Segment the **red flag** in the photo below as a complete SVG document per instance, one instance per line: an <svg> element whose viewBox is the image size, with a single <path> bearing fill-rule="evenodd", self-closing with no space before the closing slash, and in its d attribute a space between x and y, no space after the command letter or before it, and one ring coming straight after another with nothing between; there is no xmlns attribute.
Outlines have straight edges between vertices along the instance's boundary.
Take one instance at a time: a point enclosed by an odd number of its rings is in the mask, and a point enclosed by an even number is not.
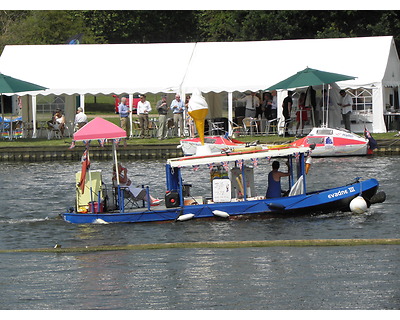
<svg viewBox="0 0 400 320"><path fill-rule="evenodd" d="M82 194L84 194L84 190L86 177L86 173L90 166L90 163L88 149L86 149L83 154L81 162L82 162L82 166L81 175L80 181L78 185L81 189Z"/></svg>

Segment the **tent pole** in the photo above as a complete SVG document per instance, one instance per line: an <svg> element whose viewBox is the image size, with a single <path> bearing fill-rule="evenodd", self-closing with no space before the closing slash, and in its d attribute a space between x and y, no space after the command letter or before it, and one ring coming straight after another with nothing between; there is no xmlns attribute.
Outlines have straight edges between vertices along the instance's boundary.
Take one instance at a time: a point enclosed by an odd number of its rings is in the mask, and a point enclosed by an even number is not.
<svg viewBox="0 0 400 320"><path fill-rule="evenodd" d="M36 124L37 120L37 113L36 115L37 109L37 102L36 95L33 95L32 98L32 121L33 127L32 138L37 138L37 128ZM29 101L29 98L28 99ZM29 111L28 112L29 114Z"/></svg>
<svg viewBox="0 0 400 320"><path fill-rule="evenodd" d="M115 168L116 173L117 189L117 196L119 209L120 213L123 213L124 211L124 206L123 202L124 200L122 195L122 191L120 187L118 164L116 146L116 141L115 139L111 140L113 141L112 148L113 146L113 157Z"/></svg>
<svg viewBox="0 0 400 320"><path fill-rule="evenodd" d="M1 105L2 121L2 127L1 125L2 131L4 131L5 120L4 117L4 97L2 93L1 95Z"/></svg>
<svg viewBox="0 0 400 320"><path fill-rule="evenodd" d="M84 113L85 111L85 96L84 94L80 94L80 107L82 107L83 111Z"/></svg>
<svg viewBox="0 0 400 320"><path fill-rule="evenodd" d="M233 112L233 92L228 92L228 133L230 133L229 136L230 136L234 133L232 132Z"/></svg>
<svg viewBox="0 0 400 320"><path fill-rule="evenodd" d="M133 106L133 94L129 94L129 115L130 127L129 125L130 131L129 136L131 139L133 135L132 128L132 120L133 114L132 116Z"/></svg>

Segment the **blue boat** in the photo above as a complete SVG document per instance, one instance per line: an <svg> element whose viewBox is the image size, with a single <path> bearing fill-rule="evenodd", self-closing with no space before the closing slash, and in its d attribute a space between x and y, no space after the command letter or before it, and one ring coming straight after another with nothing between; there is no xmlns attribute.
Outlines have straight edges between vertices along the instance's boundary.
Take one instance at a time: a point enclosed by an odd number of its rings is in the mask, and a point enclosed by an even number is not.
<svg viewBox="0 0 400 320"><path fill-rule="evenodd" d="M166 195L162 205L150 206L149 188L143 188L141 199L133 199L121 185L107 187L101 177L101 171L92 171L85 175L85 184L89 191L85 195L81 193L81 185L77 186L77 200L74 207L61 214L65 221L78 224L97 223L177 222L198 219L239 219L281 217L316 214L339 211L350 211L350 207L365 206L364 210L372 203L384 201L384 195L379 201L375 199L379 185L376 179L355 179L353 183L320 191L307 192L307 167L310 163L310 149L306 147L283 147L279 149L257 150L176 158L167 160L165 165L166 183ZM287 161L290 174L287 178L290 189L287 194L274 198L256 195L252 187L255 177L252 165L260 159L277 159ZM183 174L191 174L199 166L208 166L209 172L207 179L211 179L211 198L201 195L191 196L190 187L184 183ZM81 180L83 172L77 173L77 182ZM361 200L361 206L357 203L352 205L353 199ZM117 160L115 151L115 165ZM83 165L87 158L82 161Z"/></svg>

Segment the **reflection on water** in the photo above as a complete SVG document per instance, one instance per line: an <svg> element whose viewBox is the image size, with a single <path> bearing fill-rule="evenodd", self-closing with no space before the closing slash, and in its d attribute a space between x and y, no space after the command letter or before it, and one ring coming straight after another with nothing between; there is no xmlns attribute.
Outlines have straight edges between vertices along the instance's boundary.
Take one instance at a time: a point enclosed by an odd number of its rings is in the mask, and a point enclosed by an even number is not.
<svg viewBox="0 0 400 320"><path fill-rule="evenodd" d="M2 293L0 309L320 309L396 309L400 308L399 246L367 246L363 247L203 249L176 249L65 254L1 253L0 285ZM74 225L66 223L58 218L58 214L74 204L74 172L80 170L80 163L63 162L4 164L0 174L2 189L0 196L0 249L52 247L57 243L70 247L170 242L267 240L293 239L398 238L400 221L397 180L393 178L399 175L398 157L351 157L345 158L315 159L307 178L310 190L330 187L351 182L356 177L377 178L387 195L386 202L372 207L364 214L339 213L283 219L228 221L191 221L184 223L152 224ZM135 181L151 186L152 193L162 198L164 191L163 161L134 161L125 163ZM192 194L200 194L209 188L209 179L199 179L192 173L185 176L186 182L193 184ZM270 168L267 162L260 161L256 174L256 188L260 194L265 192L266 175L260 170ZM111 181L110 162L92 162L92 169L102 169L105 181Z"/></svg>

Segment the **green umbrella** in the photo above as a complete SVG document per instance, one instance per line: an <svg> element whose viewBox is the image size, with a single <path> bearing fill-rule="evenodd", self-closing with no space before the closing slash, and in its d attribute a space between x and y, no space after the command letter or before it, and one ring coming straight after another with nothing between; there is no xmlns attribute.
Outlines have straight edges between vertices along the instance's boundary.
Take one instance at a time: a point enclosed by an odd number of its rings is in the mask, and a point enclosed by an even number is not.
<svg viewBox="0 0 400 320"><path fill-rule="evenodd" d="M276 84L266 89L267 90L274 90L283 89L298 88L302 87L329 84L339 81L350 80L354 79L357 77L350 76L334 73L322 71L316 69L308 68L307 68Z"/></svg>
<svg viewBox="0 0 400 320"><path fill-rule="evenodd" d="M30 91L35 91L44 90L48 88L41 86L28 82L11 77L0 73L0 85L1 103L3 127L4 127L4 103L2 94L5 93L16 93ZM10 131L10 133L10 138L12 135ZM12 125L11 122L10 125Z"/></svg>
<svg viewBox="0 0 400 320"><path fill-rule="evenodd" d="M11 77L0 73L0 93L15 93L29 91L34 91L43 90L47 89L47 88L28 82Z"/></svg>

